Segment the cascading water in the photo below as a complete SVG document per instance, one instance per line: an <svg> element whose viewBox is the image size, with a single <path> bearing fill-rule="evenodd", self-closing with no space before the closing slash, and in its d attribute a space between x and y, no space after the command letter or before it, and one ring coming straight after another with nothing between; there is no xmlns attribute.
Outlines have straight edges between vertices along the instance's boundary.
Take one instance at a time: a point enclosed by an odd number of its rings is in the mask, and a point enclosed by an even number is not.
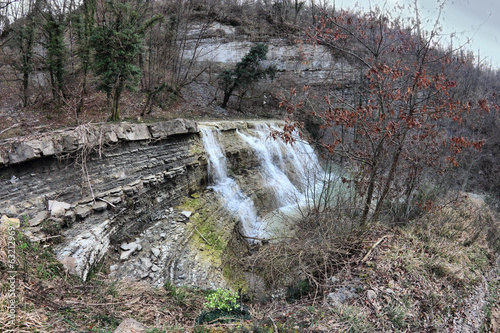
<svg viewBox="0 0 500 333"><path fill-rule="evenodd" d="M319 162L312 147L302 140L298 140L292 145L287 145L283 141L270 139L270 132L279 129L263 124L258 124L253 132L238 132L239 136L254 152L260 163L259 170L264 184L275 197L275 211L289 215L292 210L300 206L313 186L323 175ZM271 229L280 225L274 218L278 214L267 214L267 218L260 218L256 211L254 202L248 197L243 194L235 180L228 176L227 169L227 161L217 137L221 134L218 130L209 128L201 128L203 143L208 156L209 164L209 171L214 183L212 187L223 199L228 210L241 220L242 228L242 233L246 236L257 238L267 237L274 233Z"/></svg>
<svg viewBox="0 0 500 333"><path fill-rule="evenodd" d="M260 236L263 225L262 221L257 216L253 201L242 193L236 181L228 176L227 171L227 160L216 137L220 134L219 130L205 128L201 128L203 144L209 159L209 173L213 178L214 183L211 187L218 192L224 201L226 206L229 211L240 219L242 227L242 233L246 236L255 238Z"/></svg>

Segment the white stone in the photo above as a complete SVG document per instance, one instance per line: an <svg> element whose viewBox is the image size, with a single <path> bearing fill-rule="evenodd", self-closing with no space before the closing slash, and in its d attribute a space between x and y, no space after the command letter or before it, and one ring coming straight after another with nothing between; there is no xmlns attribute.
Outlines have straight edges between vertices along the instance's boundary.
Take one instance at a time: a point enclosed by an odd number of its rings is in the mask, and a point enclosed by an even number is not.
<svg viewBox="0 0 500 333"><path fill-rule="evenodd" d="M129 318L130 319L126 319L115 329L113 333L133 333L131 332L140 333L146 333L147 329L147 327L138 322L133 319Z"/></svg>
<svg viewBox="0 0 500 333"><path fill-rule="evenodd" d="M71 208L71 205L67 203L53 200L49 200L48 203L48 208L50 212L51 216L57 217L62 216L63 216L66 211L67 210Z"/></svg>
<svg viewBox="0 0 500 333"><path fill-rule="evenodd" d="M373 301L375 300L377 296L376 292L372 290L368 290L367 292L367 296L368 300Z"/></svg>
<svg viewBox="0 0 500 333"><path fill-rule="evenodd" d="M146 257L141 257L140 260L142 265L147 269L149 269L152 265L152 263L150 259Z"/></svg>
<svg viewBox="0 0 500 333"><path fill-rule="evenodd" d="M157 248L151 248L151 250L152 254L156 257L159 257L160 253L161 253L159 249Z"/></svg>
<svg viewBox="0 0 500 333"><path fill-rule="evenodd" d="M38 213L31 219L30 220L30 225L31 227L39 225L46 217L46 212L44 211L42 211Z"/></svg>

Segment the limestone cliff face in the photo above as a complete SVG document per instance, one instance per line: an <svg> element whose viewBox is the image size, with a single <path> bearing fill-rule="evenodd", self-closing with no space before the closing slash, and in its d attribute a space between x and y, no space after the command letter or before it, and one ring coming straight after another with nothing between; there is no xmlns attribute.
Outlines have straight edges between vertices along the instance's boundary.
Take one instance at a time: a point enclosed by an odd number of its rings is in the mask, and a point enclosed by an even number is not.
<svg viewBox="0 0 500 333"><path fill-rule="evenodd" d="M216 196L207 186L207 161L196 122L179 119L172 121L149 124L114 124L97 127L84 126L71 130L59 131L37 138L14 139L0 143L0 184L3 190L0 194L0 213L13 217L19 216L23 222L25 233L34 241L45 241L49 236L61 240L54 248L56 255L69 272L86 279L93 267L106 257L111 266L111 274L120 279L146 280L158 287L166 282L210 288L226 286L242 277L236 274L228 263L232 256L246 250L246 242L238 239L238 222L223 209ZM243 129L253 125L246 122L223 122L210 125L219 127L225 136L226 155L236 175L240 169L252 168L256 159L244 145L232 143L236 128ZM248 192L257 191L249 186Z"/></svg>

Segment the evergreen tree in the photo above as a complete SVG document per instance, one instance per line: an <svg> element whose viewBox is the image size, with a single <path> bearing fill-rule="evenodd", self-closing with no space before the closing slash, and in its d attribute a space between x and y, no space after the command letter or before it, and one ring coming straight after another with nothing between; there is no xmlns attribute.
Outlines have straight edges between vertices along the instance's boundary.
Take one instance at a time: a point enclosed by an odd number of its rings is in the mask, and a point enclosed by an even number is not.
<svg viewBox="0 0 500 333"><path fill-rule="evenodd" d="M23 23L19 28L15 30L15 41L19 54L19 58L15 66L20 73L21 77L22 103L25 108L29 103L29 85L31 76L33 72L34 51L35 43L35 36L37 32L37 28L35 20L35 1L28 1L27 6L27 12L25 17L21 19L25 21Z"/></svg>
<svg viewBox="0 0 500 333"><path fill-rule="evenodd" d="M53 99L59 101L59 94L63 92L65 68L65 63L67 56L67 51L64 39L65 27L64 17L57 18L51 14L47 17L47 20L44 26L44 30L47 41L46 47L47 51L45 62L46 68L49 73L51 82Z"/></svg>
<svg viewBox="0 0 500 333"><path fill-rule="evenodd" d="M104 21L94 29L90 40L94 51L94 70L99 79L99 84L98 88L107 94L108 106L111 111L110 121L119 120L119 103L123 89L136 90L142 72L137 64L137 59L143 48L145 32L164 17L156 16L146 20L146 3L139 0L135 2L134 6L129 2L115 0L106 3L110 19Z"/></svg>
<svg viewBox="0 0 500 333"><path fill-rule="evenodd" d="M219 87L223 90L224 94L223 102L220 107L225 108L230 98L236 90L248 88L252 84L262 78L266 78L268 75L273 80L276 70L275 66L271 66L266 68L262 67L262 61L265 60L268 50L268 46L264 44L258 44L250 49L249 53L239 62L236 65L235 70L226 70L221 73L218 78Z"/></svg>
<svg viewBox="0 0 500 333"><path fill-rule="evenodd" d="M91 45L90 41L95 24L96 4L96 0L84 0L81 8L81 12L77 19L77 43L78 51L77 49L80 64L83 74L83 80L82 84L83 94L87 94L87 77L91 67Z"/></svg>

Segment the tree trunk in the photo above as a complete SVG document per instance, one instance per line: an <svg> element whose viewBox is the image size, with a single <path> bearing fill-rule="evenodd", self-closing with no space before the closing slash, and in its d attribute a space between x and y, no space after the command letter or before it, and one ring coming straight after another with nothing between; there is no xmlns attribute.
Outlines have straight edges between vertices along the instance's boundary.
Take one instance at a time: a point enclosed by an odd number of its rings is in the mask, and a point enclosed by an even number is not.
<svg viewBox="0 0 500 333"><path fill-rule="evenodd" d="M224 97L223 101L221 105L222 108L226 108L227 105L232 92L232 88L230 92L224 92Z"/></svg>
<svg viewBox="0 0 500 333"><path fill-rule="evenodd" d="M373 197L374 192L376 175L377 171L376 169L377 165L375 160L370 174L370 176L369 185L367 190L366 199L364 207L363 214L361 219L361 223L362 225L366 224L371 204Z"/></svg>
<svg viewBox="0 0 500 333"><path fill-rule="evenodd" d="M381 194L378 200L375 211L372 217L373 221L377 219L381 211L383 203L389 191L393 181L395 175L399 160L406 137L408 130L403 133L403 136L394 155L391 163L391 167L388 176Z"/></svg>
<svg viewBox="0 0 500 333"><path fill-rule="evenodd" d="M112 110L110 118L111 121L117 121L120 119L119 112L119 103L121 92L118 92L117 90L113 96L112 106Z"/></svg>

